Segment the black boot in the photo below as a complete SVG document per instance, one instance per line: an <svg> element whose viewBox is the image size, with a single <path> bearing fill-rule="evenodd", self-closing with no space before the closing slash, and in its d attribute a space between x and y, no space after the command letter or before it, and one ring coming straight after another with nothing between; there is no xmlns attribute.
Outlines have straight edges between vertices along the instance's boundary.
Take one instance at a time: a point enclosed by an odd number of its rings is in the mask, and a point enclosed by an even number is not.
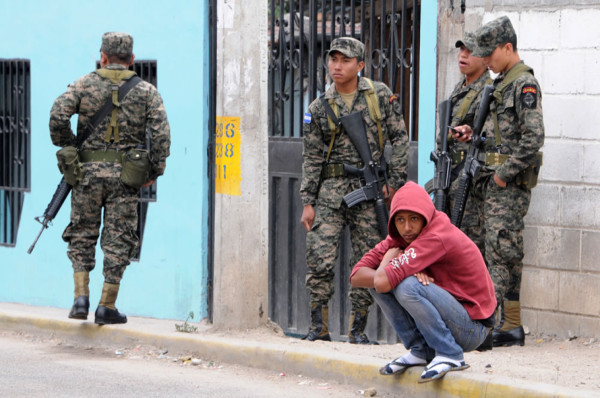
<svg viewBox="0 0 600 398"><path fill-rule="evenodd" d="M525 340L525 334L521 322L521 311L520 302L517 300L504 300L503 305L503 319L502 326L493 330L493 346L498 347L503 346L507 347L516 345L520 346L524 346Z"/></svg>
<svg viewBox="0 0 600 398"><path fill-rule="evenodd" d="M118 284L113 284L105 282L103 286L102 294L99 305L95 313L95 323L100 325L109 324L123 324L127 322L127 318L125 314L120 313L114 305L117 297L120 285Z"/></svg>
<svg viewBox="0 0 600 398"><path fill-rule="evenodd" d="M328 307L324 305L318 304L311 304L311 326L307 334L301 339L304 340L313 341L318 340L327 341L331 341L331 339L328 330Z"/></svg>
<svg viewBox="0 0 600 398"><path fill-rule="evenodd" d="M100 325L109 324L122 324L127 323L127 319L126 315L121 313L115 308L114 310L104 306L98 306L98 307L95 313L95 323Z"/></svg>
<svg viewBox="0 0 600 398"><path fill-rule="evenodd" d="M89 308L89 298L86 296L80 296L75 299L71 310L68 316L69 318L74 319L86 320L88 316Z"/></svg>
<svg viewBox="0 0 600 398"><path fill-rule="evenodd" d="M517 327L506 331L498 330L493 332L493 347L507 347L516 345L520 346L524 346L525 341L525 337L524 330L522 326Z"/></svg>
<svg viewBox="0 0 600 398"><path fill-rule="evenodd" d="M350 315L348 341L352 344L369 344L378 345L378 342L371 342L368 338L364 331L366 327L368 314L366 310L352 310Z"/></svg>
<svg viewBox="0 0 600 398"><path fill-rule="evenodd" d="M485 339L481 344L480 346L476 348L477 351L482 352L490 350L492 350L493 346L493 334L492 330L489 330L487 335Z"/></svg>

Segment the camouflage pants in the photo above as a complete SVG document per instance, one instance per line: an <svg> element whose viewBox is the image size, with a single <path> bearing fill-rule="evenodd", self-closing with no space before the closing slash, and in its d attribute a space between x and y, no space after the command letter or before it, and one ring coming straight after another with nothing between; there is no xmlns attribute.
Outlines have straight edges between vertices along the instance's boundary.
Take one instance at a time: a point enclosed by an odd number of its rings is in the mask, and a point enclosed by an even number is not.
<svg viewBox="0 0 600 398"><path fill-rule="evenodd" d="M326 305L334 293L334 267L337 261L340 242L347 224L349 227L353 253L349 265L351 269L361 258L381 240L378 230L376 217L373 202L364 202L349 209L344 205L337 209L317 205L315 219L312 230L307 233L306 244L306 254L307 268L306 285L309 290L310 299L311 303ZM354 310L366 310L373 302L373 298L367 289L351 287L349 293L350 302ZM341 264L343 268L349 264Z"/></svg>
<svg viewBox="0 0 600 398"><path fill-rule="evenodd" d="M466 202L460 229L475 243L484 257L485 259L485 236L483 212L484 204L483 198L477 195L477 189L470 189ZM460 175L451 184L448 194L447 207L447 214L452 218L452 212L454 209L456 199L456 195L459 187Z"/></svg>
<svg viewBox="0 0 600 398"><path fill-rule="evenodd" d="M139 240L136 232L137 228L137 202L138 190L124 186L118 177L96 177L87 175L77 186L73 188L71 202L71 221L62 235L64 241L68 242L68 256L72 263L74 272L85 271L89 272L95 268L95 249L99 233L102 216L102 210L104 210L102 237L100 242L104 257L104 266L103 273L106 283L119 284L129 260L134 254Z"/></svg>
<svg viewBox="0 0 600 398"><path fill-rule="evenodd" d="M519 298L524 254L523 239L524 219L529 207L531 196L530 190L521 188L513 182L508 183L506 188L499 187L490 175L482 185L485 187L484 194L485 199L483 216L485 221L485 256L489 271L495 287L496 298L500 304L506 296L514 300Z"/></svg>

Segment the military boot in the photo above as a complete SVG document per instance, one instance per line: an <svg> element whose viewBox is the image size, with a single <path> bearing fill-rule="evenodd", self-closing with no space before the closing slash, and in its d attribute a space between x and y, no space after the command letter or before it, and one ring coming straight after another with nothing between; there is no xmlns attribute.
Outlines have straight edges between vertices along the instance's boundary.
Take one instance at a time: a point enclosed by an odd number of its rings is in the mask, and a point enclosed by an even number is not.
<svg viewBox="0 0 600 398"><path fill-rule="evenodd" d="M127 322L127 318L126 315L119 312L115 305L120 285L118 284L112 284L105 282L103 286L102 294L99 305L96 310L95 315L95 323L100 325L109 324L122 324Z"/></svg>
<svg viewBox="0 0 600 398"><path fill-rule="evenodd" d="M301 339L311 341L320 340L327 341L331 341L328 329L328 308L326 305L311 303L311 326L307 334Z"/></svg>
<svg viewBox="0 0 600 398"><path fill-rule="evenodd" d="M524 330L521 324L521 309L519 301L508 300L504 300L503 309L503 316L504 320L501 327L494 330L493 333L493 347L520 345L518 346L523 346L525 338Z"/></svg>
<svg viewBox="0 0 600 398"><path fill-rule="evenodd" d="M352 310L350 315L349 324L349 328L348 339L349 343L354 344L371 344L378 345L378 342L371 342L368 338L364 331L366 327L368 314L367 310Z"/></svg>
<svg viewBox="0 0 600 398"><path fill-rule="evenodd" d="M74 272L74 296L75 296L73 305L68 317L74 319L86 320L89 312L89 272Z"/></svg>

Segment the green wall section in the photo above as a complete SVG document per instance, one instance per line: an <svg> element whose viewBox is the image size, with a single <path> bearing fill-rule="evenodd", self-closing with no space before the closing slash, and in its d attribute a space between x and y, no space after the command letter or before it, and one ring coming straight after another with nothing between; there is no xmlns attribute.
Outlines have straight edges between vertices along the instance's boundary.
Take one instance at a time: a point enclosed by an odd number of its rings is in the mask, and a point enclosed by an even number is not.
<svg viewBox="0 0 600 398"><path fill-rule="evenodd" d="M0 25L0 58L29 58L31 66L31 192L26 194L16 247L0 247L0 301L70 309L73 297L72 270L61 235L69 220L70 205L68 199L50 229L46 230L31 255L25 253L41 227L33 218L42 214L60 179L55 156L57 148L51 144L48 128L49 111L55 98L66 90L67 85L79 77L93 70L98 59L102 32L110 31L125 31L133 34L136 59L157 60L158 88L163 98L171 127L172 147L165 174L158 181L158 201L149 205L140 263L133 262L125 273L117 305L125 314L160 318L185 319L190 310L195 312L195 321L206 316L208 193L207 167L208 119L208 1L181 0L176 3L142 0L119 1L107 0L102 2L58 0L52 1L26 1L0 0L3 21ZM98 244L96 269L92 273L90 300L93 312L99 299L102 282L102 254Z"/></svg>

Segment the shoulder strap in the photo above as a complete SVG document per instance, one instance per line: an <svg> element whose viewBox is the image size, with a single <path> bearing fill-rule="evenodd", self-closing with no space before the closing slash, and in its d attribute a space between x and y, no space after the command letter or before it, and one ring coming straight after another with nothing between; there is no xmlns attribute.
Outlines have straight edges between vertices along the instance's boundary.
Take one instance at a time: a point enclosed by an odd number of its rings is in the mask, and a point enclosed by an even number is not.
<svg viewBox="0 0 600 398"><path fill-rule="evenodd" d="M492 83L492 79L490 77L478 90L471 88L460 104L455 115L453 119L453 125L457 125L463 121L471 105L477 96L483 89L487 85Z"/></svg>
<svg viewBox="0 0 600 398"><path fill-rule="evenodd" d="M368 78L363 78L369 84L370 88L367 92L366 97L367 102L369 111L371 117L377 124L380 149L383 152L384 145L381 124L382 117L381 112L379 105L379 101L373 82Z"/></svg>
<svg viewBox="0 0 600 398"><path fill-rule="evenodd" d="M518 78L524 74L529 73L533 75L533 69L521 62L513 66L509 71L503 80L496 88L493 93L493 97L497 104L501 104L503 101L503 93L506 88ZM494 126L495 140L496 146L498 149L501 145L501 138L499 129L498 120L497 105L493 109L492 113L494 120Z"/></svg>
<svg viewBox="0 0 600 398"><path fill-rule="evenodd" d="M107 100L103 106L92 118L86 129L82 135L77 137L77 148L81 148L82 145L97 128L100 123L108 114L112 110L113 106L113 99L112 97ZM132 88L143 80L137 76L133 76L124 84L118 90L118 101L121 101Z"/></svg>
<svg viewBox="0 0 600 398"><path fill-rule="evenodd" d="M336 133L339 132L341 124L336 114L338 110L337 105L332 100L332 105L322 95L320 99L324 109L328 115L328 121L331 132L331 138L326 157L326 161L328 161L333 145L335 138ZM335 106L335 112L332 106L331 105Z"/></svg>

